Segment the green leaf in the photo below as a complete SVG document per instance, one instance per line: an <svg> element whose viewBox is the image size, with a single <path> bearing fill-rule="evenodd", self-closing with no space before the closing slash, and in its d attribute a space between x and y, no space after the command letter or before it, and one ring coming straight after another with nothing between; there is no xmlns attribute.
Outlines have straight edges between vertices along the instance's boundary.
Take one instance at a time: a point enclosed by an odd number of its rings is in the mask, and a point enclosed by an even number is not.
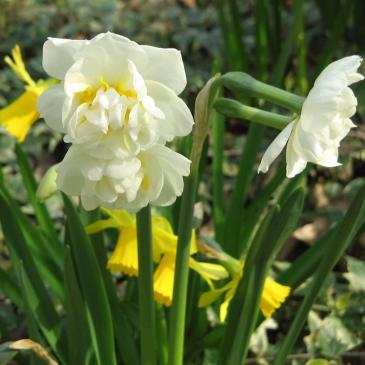
<svg viewBox="0 0 365 365"><path fill-rule="evenodd" d="M10 360L17 354L17 351L13 350L8 347L8 346L10 343L5 342L7 343L4 343L0 344L0 365L5 365L9 364Z"/></svg>
<svg viewBox="0 0 365 365"><path fill-rule="evenodd" d="M62 303L64 299L62 266L63 248L59 243L51 244L52 240L48 238L48 236L38 228L33 225L29 218L25 215L4 186L0 185L0 190L12 210L18 226L20 226L21 230L28 247L31 252L38 270L44 279L44 280L48 282L53 290Z"/></svg>
<svg viewBox="0 0 365 365"><path fill-rule="evenodd" d="M56 244L58 240L58 236L56 231L52 220L46 207L43 203L39 202L36 196L37 184L33 175L33 173L28 161L19 143L16 143L15 151L19 167L23 180L24 185L27 191L29 199L33 207L37 218L41 226L55 242L52 242L52 244Z"/></svg>
<svg viewBox="0 0 365 365"><path fill-rule="evenodd" d="M116 365L115 348L113 326L111 312L102 276L99 265L89 239L85 232L80 219L70 199L65 195L63 195L65 206L65 211L68 219L67 222L70 234L70 243L72 255L75 265L86 308L87 318L92 341L98 364L103 365L107 364Z"/></svg>
<svg viewBox="0 0 365 365"><path fill-rule="evenodd" d="M243 363L246 357L251 335L254 329L259 311L259 306L265 279L266 279L269 269L276 255L295 227L301 214L303 206L304 194L303 189L299 189L289 196L279 212L278 207L274 206L270 211L261 225L249 250L245 262L243 274L234 297L229 307L227 322L227 329L224 337L219 364L230 365Z"/></svg>
<svg viewBox="0 0 365 365"><path fill-rule="evenodd" d="M19 276L22 272L22 266L24 266L24 278L26 278L25 286L26 296L30 306L44 335L55 352L60 359L64 359L64 349L62 345L63 338L61 332L60 319L55 309L35 263L35 262L22 233L19 229L18 223L16 217L4 196L0 192L0 219L4 234L6 243L9 248L11 259Z"/></svg>
<svg viewBox="0 0 365 365"><path fill-rule="evenodd" d="M118 348L118 354L123 360L126 365L136 365L140 363L139 354L139 349L134 338L134 332L132 327L138 328L139 326L138 312L135 308L131 308L132 304L126 301L120 302L116 292L116 288L113 281L110 271L107 270L107 254L103 235L103 231L95 234L90 235L90 240L99 264L100 269L104 280L104 284L106 289L110 304L113 320L114 330ZM100 210L86 211L80 206L80 215L85 225L90 224L101 219ZM137 321L133 321L136 316ZM127 285L130 286L130 280Z"/></svg>
<svg viewBox="0 0 365 365"><path fill-rule="evenodd" d="M328 365L330 364L327 360L323 359L312 359L305 363L307 364L304 365Z"/></svg>
<svg viewBox="0 0 365 365"><path fill-rule="evenodd" d="M85 309L86 309L84 303L75 270L72 260L70 248L67 245L64 262L64 273L65 293L66 299L65 303L66 317L66 327L68 346L68 360L70 364L87 364L86 359L87 353L92 349Z"/></svg>
<svg viewBox="0 0 365 365"><path fill-rule="evenodd" d="M345 216L339 225L336 234L336 238L333 243L333 245L329 245L323 253L322 259L317 266L313 279L301 304L285 338L278 351L274 360L273 365L280 365L285 361L301 331L310 310L326 278L345 251L356 235L360 227L364 224L365 216L365 185L358 192L351 204Z"/></svg>
<svg viewBox="0 0 365 365"><path fill-rule="evenodd" d="M23 300L22 298L20 289L18 285L12 277L9 272L7 272L0 267L0 290L7 296L8 296L11 300L17 307L21 309L23 305Z"/></svg>

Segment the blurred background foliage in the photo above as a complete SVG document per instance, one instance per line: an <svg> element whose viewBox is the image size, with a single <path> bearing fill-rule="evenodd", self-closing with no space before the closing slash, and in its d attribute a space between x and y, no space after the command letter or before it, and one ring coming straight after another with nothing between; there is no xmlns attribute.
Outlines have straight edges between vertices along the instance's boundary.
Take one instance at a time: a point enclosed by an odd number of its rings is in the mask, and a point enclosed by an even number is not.
<svg viewBox="0 0 365 365"><path fill-rule="evenodd" d="M175 47L182 51L187 73L188 84L183 96L192 109L196 94L212 73L213 65L223 72L235 67L233 61L227 58L219 23L217 8L224 5L224 1L194 0L132 0L128 1L110 0L87 1L83 0L0 0L0 107L4 106L22 92L22 84L2 61L16 43L20 45L30 73L35 79L47 77L41 67L42 46L47 37L87 38L108 30L124 35L140 43L164 47ZM333 358L335 363L364 364L365 334L365 235L361 234L348 252L348 256L339 263L311 314L304 332L306 347L296 349L298 353L306 353ZM305 95L320 70L332 60L351 54L364 55L365 43L365 2L361 0L306 0L303 4L300 28L287 64L283 84L287 89ZM310 194L301 223L280 255L282 262L278 263L278 270L294 259L322 235L333 223L343 216L345 207L364 178L365 166L365 83L355 86L360 105L355 120L358 127L352 131L341 147L342 166L332 169L310 166L308 173L308 190ZM275 62L292 35L293 2L289 0L263 1L265 5L264 19L265 43L260 45L265 49L268 74L260 75L272 81ZM36 176L40 178L48 167L62 158L67 148L59 135L52 133L41 120L32 129L23 146L32 162ZM225 183L224 189L228 194L232 189L232 182L237 174L239 157L246 138L247 124L233 119L226 121L223 168ZM242 32L247 72L260 77L257 55L259 45L255 43L256 33L254 13L256 1L239 1L238 15ZM253 354L260 358L268 357L275 352L274 342L285 334L293 308L289 305L281 312L275 321L265 322L256 334L251 347ZM1 130L0 143L0 162L3 166L9 188L27 213L32 214L15 160L13 139ZM0 293L0 341L24 337L24 319ZM204 201L211 201L211 170L207 168L199 191ZM202 234L210 236L212 224L212 212L210 204L204 204L202 218L204 223ZM256 176L247 200L252 201L265 183L271 176L269 172L268 176ZM10 266L6 250L0 241L0 265L4 268ZM48 203L55 218L59 212L59 198L53 198ZM259 148L262 152L277 132L268 131ZM293 364L303 364L307 358L293 357ZM207 352L205 365L210 365L209 357L214 355ZM212 151L208 150L207 163L211 161ZM298 291L305 291L305 285Z"/></svg>

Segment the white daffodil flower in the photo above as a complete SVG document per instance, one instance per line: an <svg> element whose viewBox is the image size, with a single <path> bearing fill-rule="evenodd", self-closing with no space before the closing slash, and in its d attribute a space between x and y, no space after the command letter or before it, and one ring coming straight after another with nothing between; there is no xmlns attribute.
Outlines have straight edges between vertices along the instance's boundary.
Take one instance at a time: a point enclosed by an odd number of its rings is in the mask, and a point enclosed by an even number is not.
<svg viewBox="0 0 365 365"><path fill-rule="evenodd" d="M73 196L80 196L85 209L92 210L99 206L115 209L125 209L133 213L150 203L160 206L172 205L177 196L181 195L183 190L183 176L189 175L190 165L190 160L166 147L158 144L149 149L127 158L104 159L91 156L79 145L71 146L61 164L56 167L57 173L57 186L62 187L62 191Z"/></svg>
<svg viewBox="0 0 365 365"><path fill-rule="evenodd" d="M355 127L350 118L356 113L357 100L353 92L348 86L365 78L357 71L363 59L356 55L343 58L328 65L318 77L304 102L300 115L285 128L275 139L265 152L257 172L267 172L269 167L286 146L287 177L291 178L303 171L309 161L310 162L327 167L334 167L340 165L338 161L338 149L341 141L349 132L351 128Z"/></svg>
<svg viewBox="0 0 365 365"><path fill-rule="evenodd" d="M186 104L178 96L186 86L186 76L180 52L174 49L164 49L140 45L124 37L109 32L97 36L90 40L71 40L50 38L45 42L43 50L43 67L49 75L60 80L60 84L48 89L38 100L38 110L50 127L65 134L64 141L72 144L64 159L57 167L57 187L68 194L80 196L85 209L93 209L100 206L112 209L126 209L134 212L151 202L157 205L167 205L172 203L183 191L183 176L189 175L190 161L164 145L175 137L184 136L192 132L193 118Z"/></svg>
<svg viewBox="0 0 365 365"><path fill-rule="evenodd" d="M52 87L39 99L38 108L42 116L51 128L66 133L65 141L77 144L89 142L101 138L111 130L122 129L124 134L142 149L147 148L157 142L164 143L178 136L184 136L190 133L194 120L186 104L177 96L186 87L186 77L180 52L174 49L164 49L137 44L124 37L109 32L97 36L91 40L73 40L50 38L45 42L43 50L43 67L49 75L62 81L59 85Z"/></svg>

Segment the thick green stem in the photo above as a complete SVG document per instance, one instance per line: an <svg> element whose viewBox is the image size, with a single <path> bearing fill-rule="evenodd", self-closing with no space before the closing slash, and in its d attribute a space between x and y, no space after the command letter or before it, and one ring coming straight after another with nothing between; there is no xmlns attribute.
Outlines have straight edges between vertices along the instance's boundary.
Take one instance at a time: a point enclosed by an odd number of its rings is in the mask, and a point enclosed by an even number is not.
<svg viewBox="0 0 365 365"><path fill-rule="evenodd" d="M177 258L176 256L175 277L173 295L173 302L171 312L169 338L170 336L169 347L169 365L183 365L184 336L186 309L186 304L188 285L188 279L189 269L188 262L190 254L190 244L192 229L193 213L195 198L197 181L196 174L192 174L186 179L185 184L184 191L181 202L180 215L178 231Z"/></svg>
<svg viewBox="0 0 365 365"><path fill-rule="evenodd" d="M277 114L269 112L264 111L256 108L247 106L237 101L232 99L222 98L218 98L214 105L215 109L221 114L230 117L238 118L248 120L253 122L281 130L285 128L289 123L293 121L294 117L292 116L284 116Z"/></svg>
<svg viewBox="0 0 365 365"><path fill-rule="evenodd" d="M248 74L241 72L229 72L221 77L220 82L227 88L236 92L240 92L249 97L253 97L262 98L268 101L286 108L297 113L300 113L305 98L302 97L270 85L257 80Z"/></svg>
<svg viewBox="0 0 365 365"><path fill-rule="evenodd" d="M150 207L148 206L139 211L137 214L137 227L138 249L138 263L139 269L138 282L139 302L140 324L141 346L141 359L143 365L156 365L156 339L155 308L153 286L153 258L152 245L151 222L151 216Z"/></svg>
<svg viewBox="0 0 365 365"><path fill-rule="evenodd" d="M224 225L225 220L224 211L223 177L223 173L222 169L223 165L224 143L224 132L225 128L223 116L215 112L212 123L212 129L213 159L212 163L213 185L213 212L215 237L218 242L222 242Z"/></svg>

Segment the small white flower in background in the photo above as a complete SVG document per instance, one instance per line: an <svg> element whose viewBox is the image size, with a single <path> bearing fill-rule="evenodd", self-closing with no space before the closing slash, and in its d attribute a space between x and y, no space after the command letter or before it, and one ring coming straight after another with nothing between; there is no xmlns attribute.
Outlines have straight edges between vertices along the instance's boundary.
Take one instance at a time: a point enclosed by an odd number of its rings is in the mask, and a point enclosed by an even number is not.
<svg viewBox="0 0 365 365"><path fill-rule="evenodd" d="M60 80L60 84L47 90L38 101L38 108L41 115L50 127L65 134L64 141L72 144L64 160L57 167L57 182L58 188L68 194L80 196L86 209L92 209L98 206L114 209L125 209L136 211L150 202L159 205L171 204L182 193L183 185L182 177L189 175L190 161L164 146L175 137L184 136L190 133L193 123L193 118L187 106L177 95L186 87L186 76L180 52L174 49L165 49L137 44L124 37L109 32L97 36L90 40L72 40L51 38L45 42L43 50L43 66L48 74Z"/></svg>
<svg viewBox="0 0 365 365"><path fill-rule="evenodd" d="M304 102L300 116L288 125L275 139L266 151L257 172L267 172L269 167L286 145L287 177L291 178L303 171L309 162L328 167L338 166L338 149L341 141L349 132L351 128L355 127L350 118L356 113L357 100L353 92L348 86L365 78L357 71L363 59L359 56L354 55L336 61L327 66L318 77Z"/></svg>

